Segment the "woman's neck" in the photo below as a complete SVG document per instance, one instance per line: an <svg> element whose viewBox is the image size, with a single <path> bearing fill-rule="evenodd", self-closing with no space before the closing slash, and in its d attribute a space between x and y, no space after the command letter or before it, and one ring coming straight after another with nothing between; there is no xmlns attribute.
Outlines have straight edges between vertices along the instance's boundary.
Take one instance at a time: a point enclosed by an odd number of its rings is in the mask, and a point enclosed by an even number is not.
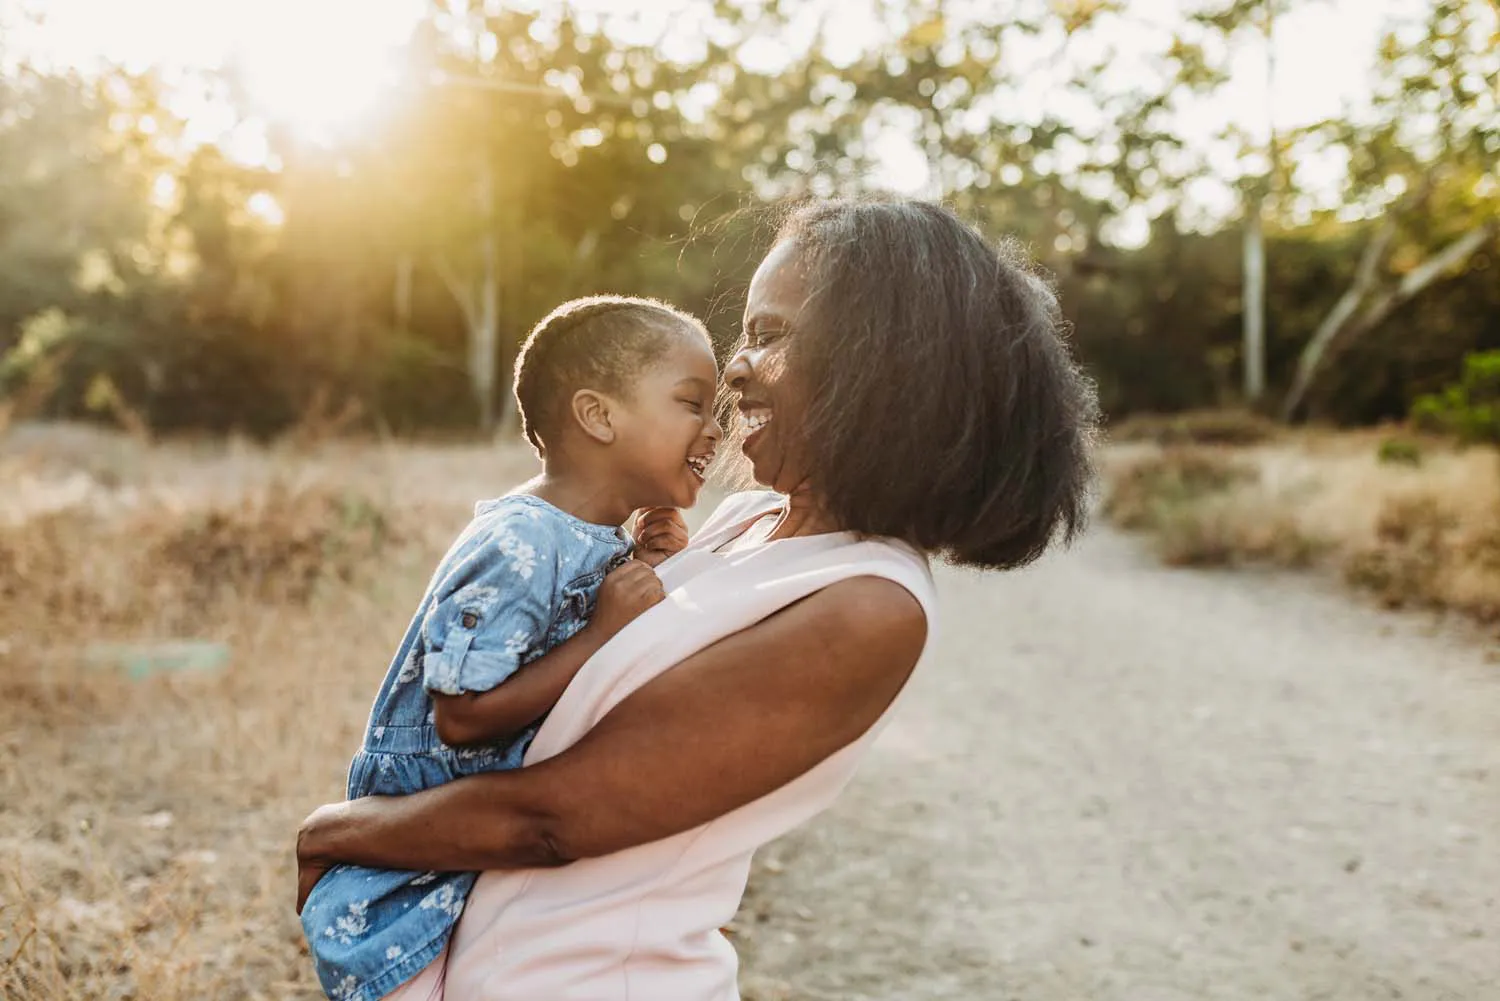
<svg viewBox="0 0 1500 1001"><path fill-rule="evenodd" d="M841 530L808 487L802 486L790 492L787 506L769 537L772 541L781 539L822 534Z"/></svg>
<svg viewBox="0 0 1500 1001"><path fill-rule="evenodd" d="M595 477L585 476L572 469L555 469L553 463L546 462L543 473L520 489L583 521L606 526L621 526L634 512L611 486Z"/></svg>

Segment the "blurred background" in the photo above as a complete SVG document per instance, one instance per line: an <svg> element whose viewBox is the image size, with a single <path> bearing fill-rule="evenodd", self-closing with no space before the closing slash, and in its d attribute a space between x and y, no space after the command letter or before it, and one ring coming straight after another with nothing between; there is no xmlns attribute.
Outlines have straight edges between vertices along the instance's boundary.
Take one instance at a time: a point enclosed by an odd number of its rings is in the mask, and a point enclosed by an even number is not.
<svg viewBox="0 0 1500 1001"><path fill-rule="evenodd" d="M605 289L661 296L704 314L729 339L766 207L782 198L887 189L947 200L989 232L1018 235L1059 278L1067 311L1111 416L1246 404L1269 414L1352 425L1404 418L1419 399L1459 382L1465 356L1500 347L1500 264L1496 263L1500 149L1495 6L1487 0L1027 0L1011 4L856 0L582 3L257 2L6 0L0 40L0 384L13 396L40 379L27 408L51 417L129 414L151 430L284 431L311 405L360 407L363 422L398 430L489 427L507 418L509 362L529 325L564 298Z"/></svg>
<svg viewBox="0 0 1500 1001"><path fill-rule="evenodd" d="M1049 270L1109 417L1099 522L1079 548L1023 574L982 577L938 568L948 628L862 778L829 816L762 852L733 936L747 999L1124 1001L1496 999L1499 860L1476 834L1500 825L1500 211L1500 4L1481 0L0 0L0 997L22 1001L279 1001L320 997L292 907L292 834L307 811L337 797L381 674L437 559L473 507L536 472L516 432L509 380L520 338L557 303L597 291L659 296L704 316L721 349L736 340L745 286L788 199L886 190L946 201L990 235L1019 238Z"/></svg>

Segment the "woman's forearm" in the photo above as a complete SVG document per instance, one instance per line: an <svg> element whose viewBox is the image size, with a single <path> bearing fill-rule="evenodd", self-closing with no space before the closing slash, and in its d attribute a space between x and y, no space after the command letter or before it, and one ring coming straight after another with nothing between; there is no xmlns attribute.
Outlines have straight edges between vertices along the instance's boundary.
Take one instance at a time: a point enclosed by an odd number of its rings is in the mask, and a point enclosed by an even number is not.
<svg viewBox="0 0 1500 1001"><path fill-rule="evenodd" d="M364 798L323 807L306 820L297 839L300 860L325 865L347 863L379 868L427 871L464 871L550 867L571 862L558 849L550 813L539 805L526 803L526 783L518 771L478 775L408 796Z"/></svg>

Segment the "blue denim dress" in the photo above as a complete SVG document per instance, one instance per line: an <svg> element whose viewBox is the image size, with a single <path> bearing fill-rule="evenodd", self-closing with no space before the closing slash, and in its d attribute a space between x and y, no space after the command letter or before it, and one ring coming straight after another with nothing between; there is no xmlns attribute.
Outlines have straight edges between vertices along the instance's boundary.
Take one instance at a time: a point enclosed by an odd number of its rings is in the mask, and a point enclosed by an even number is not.
<svg viewBox="0 0 1500 1001"><path fill-rule="evenodd" d="M505 744L468 749L447 748L437 736L430 692L453 694L491 690L528 663L577 633L591 614L602 577L627 557L632 546L623 530L580 521L536 497L515 494L477 505L475 517L441 561L381 686L369 720L363 746L350 764L348 797L413 793L473 773L518 768L541 720ZM478 874L395 871L337 865L320 880L305 905L301 918L323 989L335 1001L377 1001L435 960L448 939Z"/></svg>

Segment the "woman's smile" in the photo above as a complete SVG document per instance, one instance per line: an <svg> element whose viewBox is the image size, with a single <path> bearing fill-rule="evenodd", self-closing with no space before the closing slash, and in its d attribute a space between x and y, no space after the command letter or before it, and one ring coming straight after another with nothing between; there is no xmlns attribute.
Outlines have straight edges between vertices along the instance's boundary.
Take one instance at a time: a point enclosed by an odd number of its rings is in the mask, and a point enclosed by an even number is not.
<svg viewBox="0 0 1500 1001"><path fill-rule="evenodd" d="M773 413L771 408L761 403L742 400L739 405L741 429L744 435L742 449L747 452L753 442L757 441L760 434L771 421Z"/></svg>

